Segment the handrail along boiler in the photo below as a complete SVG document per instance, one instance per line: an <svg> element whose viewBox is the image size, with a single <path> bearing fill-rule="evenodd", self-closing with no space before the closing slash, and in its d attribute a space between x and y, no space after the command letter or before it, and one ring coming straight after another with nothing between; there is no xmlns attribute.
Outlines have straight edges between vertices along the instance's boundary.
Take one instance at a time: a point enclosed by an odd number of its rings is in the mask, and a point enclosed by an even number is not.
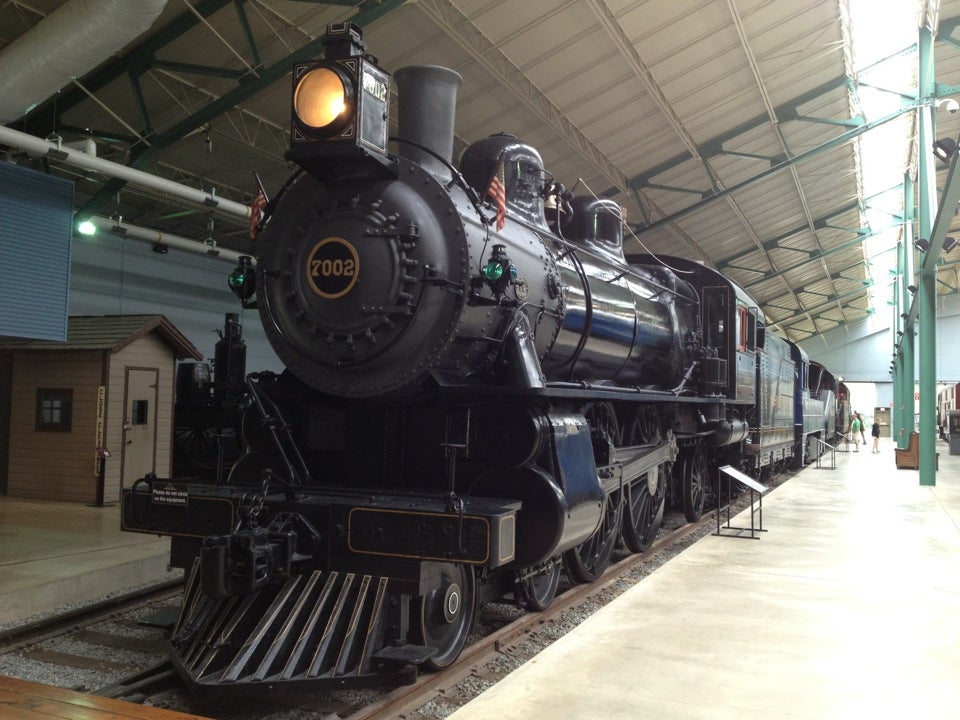
<svg viewBox="0 0 960 720"><path fill-rule="evenodd" d="M301 168L270 203L254 262L242 261L229 283L247 307L257 306L267 335L287 371L248 376L249 405L243 423L245 450L224 484L174 485L150 478L123 497L126 528L172 535L172 563L191 569L184 604L170 643L174 661L194 690L254 691L407 681L421 668L443 668L459 656L479 603L509 595L533 611L551 603L562 570L581 583L602 574L619 539L634 553L650 547L669 500L694 520L703 512L717 460L758 474L804 454L793 408L810 396L796 347L765 330L764 317L747 293L709 266L679 258L623 257L621 210L612 200L575 196L549 176L536 149L511 135L495 135L468 146L456 168L451 160L458 74L432 65L398 70L399 137L388 138L391 78L365 51L358 27L345 23L327 29L325 59L294 67L290 158Z"/></svg>

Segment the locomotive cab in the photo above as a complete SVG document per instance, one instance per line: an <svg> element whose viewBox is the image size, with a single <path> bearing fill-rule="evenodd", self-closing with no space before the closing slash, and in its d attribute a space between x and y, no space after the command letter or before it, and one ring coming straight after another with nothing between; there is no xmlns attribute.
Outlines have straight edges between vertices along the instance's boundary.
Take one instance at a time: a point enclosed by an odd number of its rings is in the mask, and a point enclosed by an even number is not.
<svg viewBox="0 0 960 720"><path fill-rule="evenodd" d="M732 400L752 403L755 399L754 369L756 362L759 310L746 295L730 284L703 288L703 318L705 334L705 347L718 350L718 357L727 359L726 366L727 371L725 396Z"/></svg>

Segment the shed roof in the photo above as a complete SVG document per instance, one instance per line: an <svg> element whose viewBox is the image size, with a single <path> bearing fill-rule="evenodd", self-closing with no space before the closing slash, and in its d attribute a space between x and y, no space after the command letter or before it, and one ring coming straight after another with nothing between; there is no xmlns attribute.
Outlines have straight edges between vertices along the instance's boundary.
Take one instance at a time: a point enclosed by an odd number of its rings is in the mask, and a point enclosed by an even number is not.
<svg viewBox="0 0 960 720"><path fill-rule="evenodd" d="M118 193L125 181L63 163L58 154L9 153L15 161L82 181L76 183L78 212L109 217L121 233L134 226L148 243L155 231L195 240L193 249L205 255L219 247L250 254L249 213L226 212L222 199L250 205L258 189L253 169L270 196L289 178L290 69L294 61L322 57L324 27L347 20L361 25L368 48L389 72L414 63L450 66L463 77L457 101L454 159L472 142L504 130L537 147L551 177L582 194L609 197L625 207L631 232L624 251L677 255L709 263L746 289L763 309L770 329L799 342L870 317L874 329L896 317L886 302L896 281L902 294L913 279L890 275L899 244L909 251L920 231L918 213L906 220L905 199L925 208L916 172L930 139L919 140L921 120L936 114L936 137L957 138L960 118L953 95L960 96L960 0L644 0L335 0L248 2L184 0L167 4L150 29L118 52L103 51L103 64L52 92L16 127L42 137L95 141L99 157L121 161L180 184L217 191L202 207L147 186ZM74 12L69 34L83 27L112 29L119 21L97 4L54 0L0 2L0 46L46 59L69 38L44 32L43 23L56 12ZM854 37L869 33L872 18L882 26L907 30L890 48L878 32L869 44L884 60L860 61ZM960 293L960 252L944 253L936 270L937 294ZM899 165L888 185L873 188L875 156ZM863 99L877 92L897 106L878 116L866 112ZM36 91L40 73L30 67L17 85L26 94ZM922 185L947 187L949 167L942 163ZM0 93L0 108L17 104L17 92ZM932 87L918 85L922 53ZM890 68L908 64L908 76L889 80ZM955 234L960 232L960 215L945 215Z"/></svg>
<svg viewBox="0 0 960 720"><path fill-rule="evenodd" d="M153 332L157 333L174 349L176 358L201 360L203 356L189 340L163 315L147 315L73 316L69 318L67 341L29 340L0 342L0 349L41 350L107 350L113 353L118 352L133 342Z"/></svg>

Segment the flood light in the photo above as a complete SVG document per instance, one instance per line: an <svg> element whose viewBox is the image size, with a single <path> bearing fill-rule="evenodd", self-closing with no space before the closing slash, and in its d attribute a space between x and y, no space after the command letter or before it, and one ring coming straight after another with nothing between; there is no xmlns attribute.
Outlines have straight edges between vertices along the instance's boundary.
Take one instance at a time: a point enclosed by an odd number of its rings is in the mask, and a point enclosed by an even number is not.
<svg viewBox="0 0 960 720"><path fill-rule="evenodd" d="M948 162L956 151L957 144L956 141L951 138L942 138L935 141L933 145L933 153L936 158L942 162Z"/></svg>

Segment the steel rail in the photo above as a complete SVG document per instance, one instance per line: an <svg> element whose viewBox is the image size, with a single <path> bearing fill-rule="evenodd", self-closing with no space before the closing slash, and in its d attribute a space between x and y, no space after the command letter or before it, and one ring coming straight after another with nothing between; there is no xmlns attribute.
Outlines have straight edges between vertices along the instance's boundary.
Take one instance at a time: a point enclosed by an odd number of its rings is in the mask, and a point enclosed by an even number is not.
<svg viewBox="0 0 960 720"><path fill-rule="evenodd" d="M182 590L184 580L180 579L152 585L46 617L21 625L0 632L0 654L7 653L29 644L33 644L67 632L75 628L101 621L133 606L174 596Z"/></svg>
<svg viewBox="0 0 960 720"><path fill-rule="evenodd" d="M345 718L345 720L386 720L418 708L436 694L439 688L452 686L468 675L478 666L487 662L520 637L557 618L563 613L605 590L632 570L652 560L654 555L715 521L717 509L706 513L695 523L687 523L654 542L646 552L629 556L611 565L598 580L592 583L575 585L556 597L552 604L544 611L527 613L523 616L465 648L455 663L440 671L421 675L414 684L397 688L380 700L362 708Z"/></svg>

